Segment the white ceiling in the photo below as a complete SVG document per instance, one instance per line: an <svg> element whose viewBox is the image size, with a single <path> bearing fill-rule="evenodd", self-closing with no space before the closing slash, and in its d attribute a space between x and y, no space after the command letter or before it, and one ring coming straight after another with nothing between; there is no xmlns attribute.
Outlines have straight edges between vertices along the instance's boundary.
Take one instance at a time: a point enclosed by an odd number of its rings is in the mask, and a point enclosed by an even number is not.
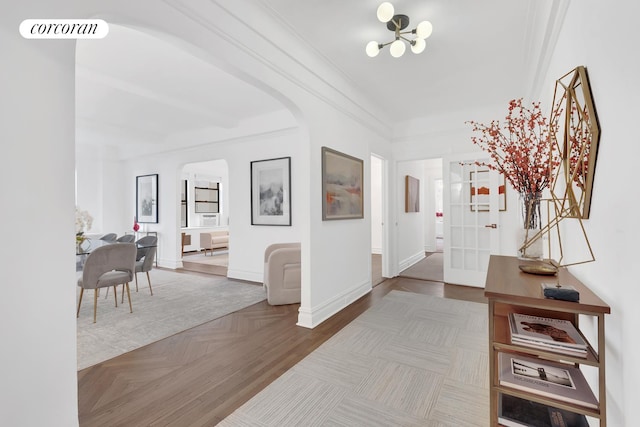
<svg viewBox="0 0 640 427"><path fill-rule="evenodd" d="M527 95L528 68L532 60L530 49L544 36L546 29L535 26L536 12L542 3L547 6L554 0L393 0L396 12L410 16L412 29L421 20L431 20L434 29L424 52L417 55L408 50L402 58L391 58L386 46L375 59L365 55L365 44L373 39L386 44L394 35L376 17L376 10L381 0L342 1L334 0L254 0L260 2L296 37L321 56L386 114L391 124L415 118L505 103L509 99ZM166 143L174 135L206 129L231 129L241 125L243 121L266 113L283 110L283 105L272 97L192 55L148 34L112 24L107 38L100 40L79 40L77 44L77 142L119 145Z"/></svg>

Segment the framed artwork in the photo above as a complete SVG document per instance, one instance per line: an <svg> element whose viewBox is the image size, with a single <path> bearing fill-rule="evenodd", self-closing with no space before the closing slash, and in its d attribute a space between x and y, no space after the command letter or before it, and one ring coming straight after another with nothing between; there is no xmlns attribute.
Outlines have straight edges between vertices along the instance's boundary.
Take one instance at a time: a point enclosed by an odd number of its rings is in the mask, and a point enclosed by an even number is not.
<svg viewBox="0 0 640 427"><path fill-rule="evenodd" d="M278 158L251 162L251 225L291 226L291 196L290 187L291 173L290 169L291 157Z"/></svg>
<svg viewBox="0 0 640 427"><path fill-rule="evenodd" d="M339 152L326 147L322 147L322 205L323 209L322 220L356 219L363 218L363 160Z"/></svg>
<svg viewBox="0 0 640 427"><path fill-rule="evenodd" d="M491 191L489 187L489 170L484 171L470 172L470 207L471 211L489 211L489 199ZM499 211L506 211L506 180L504 174L499 174L499 185L497 190L499 197Z"/></svg>
<svg viewBox="0 0 640 427"><path fill-rule="evenodd" d="M151 175L136 176L136 215L138 223L158 223L158 174L149 174Z"/></svg>
<svg viewBox="0 0 640 427"><path fill-rule="evenodd" d="M419 179L406 175L405 180L405 212L409 213L414 212L420 212L419 183L420 183Z"/></svg>

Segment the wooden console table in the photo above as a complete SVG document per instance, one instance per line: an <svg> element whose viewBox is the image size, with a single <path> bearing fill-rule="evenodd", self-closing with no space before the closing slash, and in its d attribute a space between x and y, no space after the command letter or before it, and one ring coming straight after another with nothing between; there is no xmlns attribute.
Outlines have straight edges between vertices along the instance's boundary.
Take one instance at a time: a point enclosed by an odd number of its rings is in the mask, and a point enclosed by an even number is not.
<svg viewBox="0 0 640 427"><path fill-rule="evenodd" d="M605 342L604 314L610 314L610 307L564 268L560 269L557 276L534 275L521 272L518 266L522 261L514 257L491 255L486 282L485 292L489 305L489 351L490 373L490 426L499 426L498 418L499 402L502 394L513 396L595 418L599 420L601 427L606 426ZM595 409L509 387L500 384L498 358L499 353L514 354L537 358L543 361L569 362L579 369L580 365L593 366L598 370L598 387L594 392L599 406ZM579 315L592 316L597 319L597 342L594 346L585 336L588 346L586 358L556 353L537 348L526 347L511 343L510 335L509 316L511 312L570 321L579 331ZM579 302L571 302L544 298L541 283L558 283L572 286L581 293Z"/></svg>

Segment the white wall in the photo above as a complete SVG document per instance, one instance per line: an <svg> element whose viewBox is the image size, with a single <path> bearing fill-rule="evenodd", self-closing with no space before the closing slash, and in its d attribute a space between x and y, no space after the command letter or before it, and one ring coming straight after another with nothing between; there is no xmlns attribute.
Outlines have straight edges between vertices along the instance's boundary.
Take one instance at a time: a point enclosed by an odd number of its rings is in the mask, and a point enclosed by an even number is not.
<svg viewBox="0 0 640 427"><path fill-rule="evenodd" d="M299 189L298 198L292 202L298 207L291 220L300 228L292 233L280 228L263 231L249 228L248 162L257 158L273 158L275 150L266 143L243 146L245 153L237 153L236 159L226 157L230 171L230 193L247 191L246 195L230 201L230 231L234 237L233 247L247 256L249 260L239 260L230 253L229 276L257 280L262 277L261 253L268 240L296 238L302 242L303 280L300 325L314 326L349 303L370 290L370 252L369 159L371 146L383 154L387 140L383 137L390 132L375 115L376 108L354 92L347 81L326 63L311 55L299 41L293 38L263 9L247 3L231 1L190 3L181 15L163 5L152 7L153 15L134 11L121 0L108 5L112 22L135 22L140 29L149 26L161 32L163 28L179 37L170 41L189 45L190 50L275 96L292 110L299 124L297 160L292 169L292 185ZM324 144L364 160L365 170L365 219L350 221L321 221L321 162L320 149ZM161 232L159 254L160 262L167 266L178 266L177 248L179 239L174 222L179 212L177 203L167 204L160 202L160 225L148 224L148 230ZM125 182L140 174L159 173L161 193L177 194L176 158L172 159L150 156L140 156L130 160L129 177L125 177ZM232 141L238 146L254 138L253 129L242 128L242 135L227 135L216 144ZM184 162L202 159L200 151L209 149L206 140ZM256 30L252 33L245 32L237 19ZM195 25L191 18L207 20L207 26ZM249 245L255 241L252 232L259 234L259 245ZM256 34L269 34L270 39L256 38ZM134 19L125 15L133 12ZM327 264L337 269L326 269ZM291 56L292 51L302 54Z"/></svg>
<svg viewBox="0 0 640 427"><path fill-rule="evenodd" d="M423 195L423 189L425 185L425 173L424 161L401 162L397 163L397 179L396 194L398 218L397 232L398 234L398 246L399 270L401 271L411 266L425 257L425 235L424 231L425 227L425 203ZM418 179L420 183L420 208L419 212L405 212L405 177L408 175Z"/></svg>
<svg viewBox="0 0 640 427"><path fill-rule="evenodd" d="M383 229L382 225L383 221L382 212L383 214L382 207L383 186L382 177L382 160L375 156L371 156L371 233L371 251L375 254L382 254L382 237Z"/></svg>
<svg viewBox="0 0 640 427"><path fill-rule="evenodd" d="M637 216L638 204L635 200L633 186L640 156L640 146L637 129L640 107L636 101L640 96L640 87L637 83L637 70L640 65L640 58L635 54L640 34L637 24L640 6L637 2L619 0L605 3L593 0L570 3L565 22L552 58L541 96L544 101L551 102L555 80L580 64L587 68L601 129L601 135L596 167L590 218L584 221L585 228L596 257L596 262L570 268L572 272L609 304L612 312L606 319L606 345L608 426L631 426L637 424L637 386L640 382L640 368L636 360L639 348L638 331L640 324L640 311L637 306L640 296L636 266L638 237ZM570 233L563 241L567 253L582 251L579 235ZM583 322L582 327L587 329L588 323Z"/></svg>
<svg viewBox="0 0 640 427"><path fill-rule="evenodd" d="M425 241L424 250L427 252L436 252L436 193L435 184L436 180L442 179L442 159L430 159L424 161L424 183L423 187L424 223L424 237Z"/></svg>
<svg viewBox="0 0 640 427"><path fill-rule="evenodd" d="M32 1L5 7L0 15L0 37L2 44L0 131L3 142L0 172L0 198L3 202L0 224L4 243L0 252L3 292L0 301L0 340L2 347L0 354L0 424L7 426L45 426L62 427L77 426L77 385L75 301L76 289L74 236L74 43L67 41L58 42L25 40L18 33L19 24L25 17L66 16L68 9L63 1L55 5Z"/></svg>
<svg viewBox="0 0 640 427"><path fill-rule="evenodd" d="M347 83L324 62L308 57L299 41L288 37L280 26L262 12L246 13L251 4L235 2L184 4L180 12L169 4L143 0L133 3L124 0L71 2L57 1L55 7L33 0L27 7L20 3L2 13L2 40L7 49L3 61L3 93L12 103L3 102L3 131L10 142L2 171L3 199L21 201L21 209L7 210L2 222L6 237L12 241L11 253L4 253L7 264L3 283L11 284L3 300L2 317L11 328L3 329L2 422L11 425L77 425L75 321L74 194L74 44L67 41L26 41L16 31L23 19L38 17L107 17L108 21L134 24L176 34L284 101L295 114L300 126L281 142L279 133L263 139L260 145L249 135L235 140L225 158L230 164L229 192L240 196L230 200L230 229L246 250L247 261L230 259L229 271L238 278L261 274L262 253L268 241L300 239L303 244L303 298L299 323L311 328L370 289L370 209L366 195L364 220L322 222L321 213L320 146L327 145L365 160L365 192L370 191L369 166L370 147L384 147L386 130L372 117L366 101L353 94ZM147 226L149 231L160 231L162 248L175 248L175 255L164 249L159 255L165 261L177 258L179 204L163 202L167 194L177 196L182 164L221 156L209 146L198 152L188 151L173 159L169 153L160 157L138 156L125 163L102 163L104 177L96 190L101 192L86 209L109 203L110 217L123 219L107 224L105 213L101 228L130 227L129 218L135 197L135 176L158 172L161 197L159 207L160 224ZM249 226L249 161L287 155L292 156L293 227L253 227ZM35 240L46 245L47 256L39 259L39 268L34 271L30 257ZM245 32L236 19L242 15L256 32ZM273 41L255 37L269 30L275 33ZM121 175L120 185L110 185L109 180L115 174ZM210 25L197 25L192 19L205 18ZM325 74L329 80L321 81L316 76ZM300 56L290 56L291 51L303 52Z"/></svg>

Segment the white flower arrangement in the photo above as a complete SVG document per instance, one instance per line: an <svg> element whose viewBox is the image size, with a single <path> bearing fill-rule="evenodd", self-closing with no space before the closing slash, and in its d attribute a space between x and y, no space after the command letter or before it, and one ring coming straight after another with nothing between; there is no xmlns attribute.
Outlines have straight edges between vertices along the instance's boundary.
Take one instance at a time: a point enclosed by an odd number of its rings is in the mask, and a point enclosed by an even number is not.
<svg viewBox="0 0 640 427"><path fill-rule="evenodd" d="M91 215L87 211L83 210L76 206L75 216L76 232L77 235L82 235L86 231L90 230L92 226L93 219Z"/></svg>

